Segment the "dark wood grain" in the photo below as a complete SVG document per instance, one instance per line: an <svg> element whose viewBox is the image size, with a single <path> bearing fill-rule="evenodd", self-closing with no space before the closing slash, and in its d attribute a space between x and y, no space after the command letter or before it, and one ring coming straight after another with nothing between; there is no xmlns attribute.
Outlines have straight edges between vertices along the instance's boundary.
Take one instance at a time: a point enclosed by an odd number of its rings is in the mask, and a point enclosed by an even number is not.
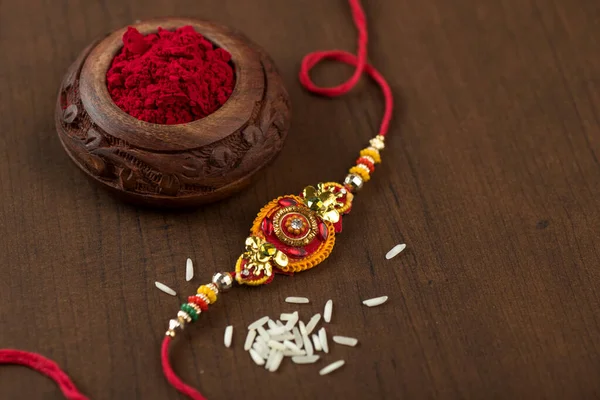
<svg viewBox="0 0 600 400"><path fill-rule="evenodd" d="M172 353L176 371L212 399L259 398L314 399L374 398L381 399L591 399L600 397L600 61L598 50L600 8L597 1L471 0L367 1L366 10L370 27L370 59L389 80L398 104L383 163L358 197L330 258L317 268L260 289L234 289L179 340ZM377 128L383 104L377 88L365 79L349 96L333 100L308 95L296 81L300 58L311 50L333 48L355 49L355 33L345 1L95 1L25 1L0 3L0 44L4 60L0 72L0 346L38 351L56 360L92 399L180 399L162 378L157 350L168 320L182 299L215 271L232 268L256 212L268 200L319 181L340 179ZM233 197L192 213L159 213L126 206L87 181L63 152L52 126L55 94L64 73L80 51L97 36L141 18L179 15L219 21L239 29L265 48L279 66L295 111L286 147L250 188ZM328 377L318 377L317 367L285 365L274 375L256 367L242 349L243 327L256 317L299 308L306 319L331 297L336 303L331 333L357 336L362 343L356 348L335 347L326 360L347 359L345 368ZM20 367L0 367L0 397L8 399L60 399L60 393L50 381ZM338 65L317 67L314 80L325 85L340 82L351 70ZM283 303L284 296L294 294L310 296L312 304L294 308ZM365 310L360 299L389 294L389 304ZM221 343L225 325L235 325L234 349L226 350ZM184 282L184 263L189 255L198 265L194 282ZM400 241L409 244L402 256L386 262L384 253ZM179 300L152 287L156 279L177 289Z"/></svg>
<svg viewBox="0 0 600 400"><path fill-rule="evenodd" d="M134 25L143 34L155 33L158 28L173 29L189 25L219 47L228 51L237 77L233 93L223 106L205 118L185 124L171 125L154 124L139 120L127 114L113 102L106 85L106 75L114 57L122 48L122 38L128 27L119 29L86 47L67 71L60 88L55 111L55 124L62 145L75 164L90 178L119 197L133 203L161 208L190 207L222 199L247 186L255 174L269 163L281 150L290 125L290 105L288 95L270 57L261 49L237 31L209 21L173 17L152 19Z"/></svg>

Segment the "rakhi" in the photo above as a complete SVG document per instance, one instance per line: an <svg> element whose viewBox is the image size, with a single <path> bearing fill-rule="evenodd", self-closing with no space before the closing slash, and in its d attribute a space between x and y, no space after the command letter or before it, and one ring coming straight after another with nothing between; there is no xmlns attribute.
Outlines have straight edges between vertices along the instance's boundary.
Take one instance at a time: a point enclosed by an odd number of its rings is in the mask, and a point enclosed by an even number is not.
<svg viewBox="0 0 600 400"><path fill-rule="evenodd" d="M350 212L355 195L370 178L381 158L380 153L385 147L384 141L392 115L393 97L388 84L375 68L367 63L367 29L365 15L358 0L349 0L354 22L358 31L358 45L357 56L340 50L315 52L306 55L302 61L299 77L301 84L310 92L329 97L335 97L349 92L357 83L363 73L367 73L380 87L384 96L385 108L378 134L369 141L369 145L360 151L359 156L342 183L328 182L306 187L300 195L287 195L274 199L261 209L253 223L245 243L245 249L238 259L233 272L218 272L213 275L212 282L200 286L195 295L189 296L174 318L170 320L161 349L161 360L165 377L175 389L195 400L205 399L198 391L184 383L174 372L169 362L169 345L179 332L195 321L215 303L220 295L232 288L234 284L256 286L271 283L277 274L290 275L313 268L330 256L335 242L335 235L342 231L342 218ZM38 371L56 382L67 399L74 400L87 400L86 396L79 391L64 371L54 362L38 354L14 349L0 349L0 364L19 364ZM355 66L353 74L346 82L334 87L324 88L316 86L309 77L310 69L325 58Z"/></svg>
<svg viewBox="0 0 600 400"><path fill-rule="evenodd" d="M233 272L216 272L212 278L212 282L199 286L196 294L188 297L187 302L182 304L175 317L169 321L161 351L161 358L164 375L173 387L195 400L204 400L203 395L183 382L174 372L169 361L169 346L173 338L188 325L198 320L202 312L208 311L210 305L214 304L221 294L231 289L234 284L256 286L271 283L277 274L288 275L308 270L316 266L329 256L335 244L335 234L342 232L342 218L351 211L354 196L370 178L381 158L380 153L385 147L385 138L392 115L393 97L388 84L378 71L367 63L367 36L366 17L358 0L349 0L355 25L358 31L358 47L357 56L343 51L327 51L310 53L303 59L299 76L301 83L311 92L330 97L345 94L355 86L364 71L381 87L385 101L385 110L378 134L369 141L369 146L361 150L355 165L351 167L342 183L328 182L305 187L301 194L281 196L271 201L260 210L252 225L249 236L245 241L245 251L239 256ZM337 60L356 67L350 79L336 87L324 88L316 86L309 77L309 70L320 61L326 59Z"/></svg>

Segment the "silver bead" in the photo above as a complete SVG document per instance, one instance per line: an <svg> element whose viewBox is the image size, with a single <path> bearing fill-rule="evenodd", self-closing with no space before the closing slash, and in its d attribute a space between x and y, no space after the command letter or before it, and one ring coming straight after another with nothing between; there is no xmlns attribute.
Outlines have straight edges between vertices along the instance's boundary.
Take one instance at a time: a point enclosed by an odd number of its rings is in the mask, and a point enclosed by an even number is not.
<svg viewBox="0 0 600 400"><path fill-rule="evenodd" d="M348 174L344 180L344 184L348 187L349 187L351 192L355 192L359 191L362 187L363 185L363 181L361 177L355 174Z"/></svg>
<svg viewBox="0 0 600 400"><path fill-rule="evenodd" d="M232 275L228 272L218 272L213 275L212 280L212 281L217 287L220 291L224 292L232 288L233 284L233 279Z"/></svg>
<svg viewBox="0 0 600 400"><path fill-rule="evenodd" d="M174 330L181 327L181 325L178 320L174 319L171 319L169 322L169 330Z"/></svg>

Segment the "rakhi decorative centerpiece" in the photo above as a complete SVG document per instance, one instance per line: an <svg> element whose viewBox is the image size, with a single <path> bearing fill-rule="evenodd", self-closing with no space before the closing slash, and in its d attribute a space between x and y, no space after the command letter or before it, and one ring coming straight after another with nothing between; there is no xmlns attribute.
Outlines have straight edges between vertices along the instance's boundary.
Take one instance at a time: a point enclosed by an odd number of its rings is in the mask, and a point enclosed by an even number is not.
<svg viewBox="0 0 600 400"><path fill-rule="evenodd" d="M237 260L234 272L215 272L211 283L199 286L196 295L188 297L175 318L170 320L166 336L173 337L188 324L198 319L199 315L218 299L219 294L232 288L234 283L255 286L271 283L277 274L290 275L313 268L329 256L335 243L335 234L342 232L342 217L351 211L354 194L370 179L370 175L381 160L380 151L384 149L384 136L379 135L370 140L370 146L362 150L355 166L351 168L343 183L329 182L306 187L300 195L287 195L274 199L261 209L254 221L250 230L250 235L245 242L245 250Z"/></svg>

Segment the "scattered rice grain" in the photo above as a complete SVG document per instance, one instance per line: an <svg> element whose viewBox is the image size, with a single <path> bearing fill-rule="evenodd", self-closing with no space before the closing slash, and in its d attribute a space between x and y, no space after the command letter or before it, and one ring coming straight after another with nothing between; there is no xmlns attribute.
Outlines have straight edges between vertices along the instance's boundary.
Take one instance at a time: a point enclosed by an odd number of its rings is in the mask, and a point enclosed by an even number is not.
<svg viewBox="0 0 600 400"><path fill-rule="evenodd" d="M308 364L316 362L320 357L317 355L308 355L306 356L294 356L292 357L292 361L297 364Z"/></svg>
<svg viewBox="0 0 600 400"><path fill-rule="evenodd" d="M311 334L319 322L321 318L321 314L317 313L310 319L306 326L306 328L307 334Z"/></svg>
<svg viewBox="0 0 600 400"><path fill-rule="evenodd" d="M164 284L160 282L156 281L155 284L156 287L160 290L172 296L176 296L176 292L172 289Z"/></svg>
<svg viewBox="0 0 600 400"><path fill-rule="evenodd" d="M333 301L331 299L327 301L324 310L323 317L325 322L330 323L332 316L333 305Z"/></svg>
<svg viewBox="0 0 600 400"><path fill-rule="evenodd" d="M268 330L267 333L271 336L284 334L287 330L285 326L284 327L280 327L276 326L277 327Z"/></svg>
<svg viewBox="0 0 600 400"><path fill-rule="evenodd" d="M299 320L298 326L299 324L300 333L303 335L308 335L307 330L305 325L304 322L300 321Z"/></svg>
<svg viewBox="0 0 600 400"><path fill-rule="evenodd" d="M233 326L230 325L226 327L224 335L224 343L225 347L229 348L231 346L232 340L233 330Z"/></svg>
<svg viewBox="0 0 600 400"><path fill-rule="evenodd" d="M388 300L388 296L380 296L382 297L373 298L366 300L363 301L363 304L369 307L379 306L380 305L384 303Z"/></svg>
<svg viewBox="0 0 600 400"><path fill-rule="evenodd" d="M391 259L396 256L406 248L406 244L399 244L395 246L385 255L386 259Z"/></svg>
<svg viewBox="0 0 600 400"><path fill-rule="evenodd" d="M320 340L318 335L317 334L313 334L312 336L312 340L315 352L316 351L322 351L322 348Z"/></svg>
<svg viewBox="0 0 600 400"><path fill-rule="evenodd" d="M285 302L295 304L305 304L309 303L309 299L305 297L298 297L290 296L285 299Z"/></svg>
<svg viewBox="0 0 600 400"><path fill-rule="evenodd" d="M276 356L277 350L271 348L268 355L265 365L265 369L269 370L271 365L273 362Z"/></svg>
<svg viewBox="0 0 600 400"><path fill-rule="evenodd" d="M270 318L268 317L270 316L264 316L255 321L248 326L248 330L256 329L263 326Z"/></svg>
<svg viewBox="0 0 600 400"><path fill-rule="evenodd" d="M288 349L286 349L283 353L285 357L300 356L306 355L306 353L304 350L296 351Z"/></svg>
<svg viewBox="0 0 600 400"><path fill-rule="evenodd" d="M301 349L294 343L290 341L287 340L283 342L284 346L290 350L297 352L301 351Z"/></svg>
<svg viewBox="0 0 600 400"><path fill-rule="evenodd" d="M269 340L268 345L270 348L282 351L284 351L286 348L283 344L277 341L273 340Z"/></svg>
<svg viewBox="0 0 600 400"><path fill-rule="evenodd" d="M251 348L255 338L256 338L257 333L256 330L250 330L247 335L244 346L244 350L247 351Z"/></svg>
<svg viewBox="0 0 600 400"><path fill-rule="evenodd" d="M250 349L249 351L250 355L253 360L257 365L261 366L265 364L265 360L253 349Z"/></svg>
<svg viewBox="0 0 600 400"><path fill-rule="evenodd" d="M325 353L329 353L329 349L327 339L327 335L325 329L326 328L321 328L318 333L319 335L319 339L321 343L321 346L323 350Z"/></svg>
<svg viewBox="0 0 600 400"><path fill-rule="evenodd" d="M284 357L284 355L283 353L278 351L275 358L272 362L269 369L270 372L275 372L279 367Z"/></svg>
<svg viewBox="0 0 600 400"><path fill-rule="evenodd" d="M266 344L270 338L270 336L265 329L261 326L257 328L257 330L258 334L262 337Z"/></svg>
<svg viewBox="0 0 600 400"><path fill-rule="evenodd" d="M358 339L350 337L342 336L333 336L333 338L332 338L334 342L339 344L353 347L357 345L358 343Z"/></svg>
<svg viewBox="0 0 600 400"><path fill-rule="evenodd" d="M303 335L303 340L304 348L308 356L312 356L314 354L314 350L310 339L307 335Z"/></svg>
<svg viewBox="0 0 600 400"><path fill-rule="evenodd" d="M293 317L294 315L294 313L281 313L280 316L280 320L283 321L287 321Z"/></svg>
<svg viewBox="0 0 600 400"><path fill-rule="evenodd" d="M253 350L259 354L263 359L267 359L270 350L265 344L257 342L255 342L251 350Z"/></svg>
<svg viewBox="0 0 600 400"><path fill-rule="evenodd" d="M339 360L328 365L319 371L319 375L323 376L328 374L340 368L345 364L345 360Z"/></svg>
<svg viewBox="0 0 600 400"><path fill-rule="evenodd" d="M188 281L188 282L193 278L194 274L193 263L191 259L192 258L187 258L186 265L186 281Z"/></svg>
<svg viewBox="0 0 600 400"><path fill-rule="evenodd" d="M298 328L296 327L294 327L293 331L294 339L296 346L300 349L302 348L303 344L303 342L302 337Z"/></svg>
<svg viewBox="0 0 600 400"><path fill-rule="evenodd" d="M271 339L281 342L285 340L294 340L294 336L291 332L287 332L281 335L275 335L271 336Z"/></svg>

